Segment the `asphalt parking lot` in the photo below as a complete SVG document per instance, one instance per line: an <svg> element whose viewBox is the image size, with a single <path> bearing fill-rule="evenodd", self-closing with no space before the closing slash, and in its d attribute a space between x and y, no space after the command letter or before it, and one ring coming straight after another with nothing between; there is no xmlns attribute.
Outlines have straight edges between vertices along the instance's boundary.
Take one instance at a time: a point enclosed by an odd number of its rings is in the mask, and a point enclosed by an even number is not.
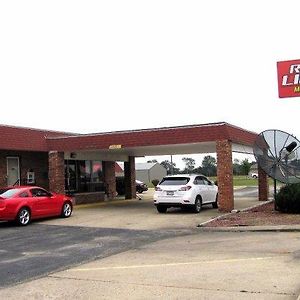
<svg viewBox="0 0 300 300"><path fill-rule="evenodd" d="M98 258L105 257L165 238L194 233L199 223L206 221L220 214L217 209L212 209L210 205L204 207L200 214L196 214L178 209L172 209L166 214L159 214L154 207L152 198L153 190L142 195L143 200L121 200L90 205L75 206L72 217L67 219L57 218L51 218L39 221L35 221L27 227L19 227L9 223L0 223L0 238L1 242L0 253L0 287L6 286L41 276Z"/></svg>
<svg viewBox="0 0 300 300"><path fill-rule="evenodd" d="M300 288L300 241L298 232L205 232L195 226L220 214L217 210L209 207L205 208L198 214L175 209L165 214L159 214L153 206L151 193L143 194L143 200L118 201L75 207L74 214L70 219L53 218L34 222L26 227L19 227L5 223L0 223L0 299L14 299L24 297L28 299L125 299L151 299L155 298L186 299L296 299ZM245 189L236 195L236 207L242 208L246 206L257 204L254 189Z"/></svg>
<svg viewBox="0 0 300 300"><path fill-rule="evenodd" d="M12 224L0 223L0 238L1 242L0 253L0 288L42 276L58 270L62 270L68 267L95 259L99 259L138 247L142 245L173 236L184 234L186 232L158 231L133 230L123 229L82 227L78 226L48 225L35 222L26 227L18 227Z"/></svg>

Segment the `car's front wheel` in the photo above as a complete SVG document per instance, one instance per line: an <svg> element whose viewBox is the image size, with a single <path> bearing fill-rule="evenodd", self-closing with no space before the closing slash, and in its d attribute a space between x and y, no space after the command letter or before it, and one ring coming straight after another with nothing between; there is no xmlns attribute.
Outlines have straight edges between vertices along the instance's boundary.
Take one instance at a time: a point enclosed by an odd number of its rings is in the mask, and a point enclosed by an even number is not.
<svg viewBox="0 0 300 300"><path fill-rule="evenodd" d="M29 224L31 219L31 214L29 209L25 207L20 209L17 215L16 221L18 225L23 226L25 226Z"/></svg>
<svg viewBox="0 0 300 300"><path fill-rule="evenodd" d="M201 199L198 195L195 200L195 203L193 209L195 213L199 213L200 212L202 208L202 204Z"/></svg>
<svg viewBox="0 0 300 300"><path fill-rule="evenodd" d="M157 205L156 207L158 212L161 213L166 213L167 211L167 207L165 206Z"/></svg>
<svg viewBox="0 0 300 300"><path fill-rule="evenodd" d="M72 212L72 206L69 202L65 202L62 208L62 211L61 215L63 218L67 218L71 216Z"/></svg>

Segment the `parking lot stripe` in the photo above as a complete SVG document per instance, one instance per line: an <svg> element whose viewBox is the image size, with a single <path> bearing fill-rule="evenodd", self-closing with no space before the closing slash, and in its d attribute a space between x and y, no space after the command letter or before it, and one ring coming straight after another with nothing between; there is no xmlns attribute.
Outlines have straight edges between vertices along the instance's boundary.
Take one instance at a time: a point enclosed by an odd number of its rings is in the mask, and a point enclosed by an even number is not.
<svg viewBox="0 0 300 300"><path fill-rule="evenodd" d="M69 272L73 272L80 271L78 272L87 271L107 270L122 269L132 269L145 268L166 267L190 265L210 264L219 263L231 263L247 261L266 260L275 259L273 258L277 258L280 256L272 256L268 257L259 257L245 258L237 259L217 260L205 261L187 262L175 263L157 264L143 265L121 266L100 267L96 268L82 268L66 270Z"/></svg>

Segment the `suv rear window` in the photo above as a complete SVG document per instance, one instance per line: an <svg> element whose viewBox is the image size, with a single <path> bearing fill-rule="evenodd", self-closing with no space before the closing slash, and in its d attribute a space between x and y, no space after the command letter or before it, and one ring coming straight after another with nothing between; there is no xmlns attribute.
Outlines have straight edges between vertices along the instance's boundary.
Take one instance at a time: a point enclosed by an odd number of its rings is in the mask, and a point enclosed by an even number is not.
<svg viewBox="0 0 300 300"><path fill-rule="evenodd" d="M165 177L167 178L163 178L161 182L160 181L159 185L186 185L190 180L190 178L188 177Z"/></svg>

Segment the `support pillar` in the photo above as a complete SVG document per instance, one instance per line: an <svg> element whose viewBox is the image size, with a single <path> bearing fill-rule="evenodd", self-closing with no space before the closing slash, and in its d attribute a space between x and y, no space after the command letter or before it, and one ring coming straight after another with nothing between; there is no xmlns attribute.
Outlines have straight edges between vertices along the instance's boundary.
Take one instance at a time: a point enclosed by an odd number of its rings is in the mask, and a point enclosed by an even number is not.
<svg viewBox="0 0 300 300"><path fill-rule="evenodd" d="M65 174L64 157L64 153L62 152L54 151L50 151L48 155L49 167L49 190L52 192L64 194L65 192Z"/></svg>
<svg viewBox="0 0 300 300"><path fill-rule="evenodd" d="M114 199L116 195L116 186L115 167L115 162L113 161L103 161L103 171L105 184L106 190L106 194L108 199Z"/></svg>
<svg viewBox="0 0 300 300"><path fill-rule="evenodd" d="M217 169L218 191L218 201L219 211L226 212L230 212L234 207L233 183L233 176L232 153L232 146L230 141L226 140L216 141L217 163Z"/></svg>
<svg viewBox="0 0 300 300"><path fill-rule="evenodd" d="M135 163L135 157L131 156L129 156L129 158L128 162L124 162L124 166L125 186L125 199L131 199L136 198L136 186Z"/></svg>
<svg viewBox="0 0 300 300"><path fill-rule="evenodd" d="M269 197L269 190L268 177L264 170L259 167L258 168L258 183L259 197L259 201L267 201Z"/></svg>

